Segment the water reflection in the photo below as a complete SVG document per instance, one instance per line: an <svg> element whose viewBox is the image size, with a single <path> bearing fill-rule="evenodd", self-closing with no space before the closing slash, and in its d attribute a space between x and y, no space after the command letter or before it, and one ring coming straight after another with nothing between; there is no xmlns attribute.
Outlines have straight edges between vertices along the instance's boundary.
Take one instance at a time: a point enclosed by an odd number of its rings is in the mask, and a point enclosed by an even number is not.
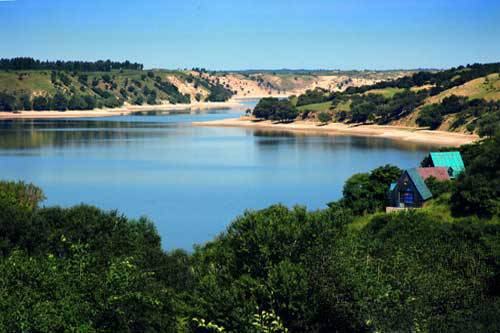
<svg viewBox="0 0 500 333"><path fill-rule="evenodd" d="M249 132L253 135L261 139L256 142L260 145L279 145L285 143L295 143L305 141L312 144L322 145L329 149L339 145L367 149L381 149L394 148L398 149L419 151L426 150L433 146L438 146L431 144L426 144L383 138L364 136L329 134L322 132L316 132L313 137L310 133L299 131L290 131L264 130L259 129L255 130L250 129Z"/></svg>

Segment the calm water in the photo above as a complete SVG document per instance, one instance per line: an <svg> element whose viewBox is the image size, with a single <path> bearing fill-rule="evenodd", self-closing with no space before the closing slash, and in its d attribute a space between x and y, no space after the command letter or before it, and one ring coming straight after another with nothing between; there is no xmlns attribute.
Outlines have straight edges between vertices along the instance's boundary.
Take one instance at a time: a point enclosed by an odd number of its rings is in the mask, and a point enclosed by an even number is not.
<svg viewBox="0 0 500 333"><path fill-rule="evenodd" d="M193 244L206 242L223 231L228 223L247 208L257 209L280 202L289 206L302 203L312 209L325 207L326 203L339 198L344 181L353 173L366 171L389 162L403 168L416 166L431 146L397 142L384 139L353 137L315 136L237 128L191 127L190 122L240 116L242 108L193 113L135 115L93 119L41 120L9 121L0 122L0 165L3 179L31 181L43 188L48 198L45 205L69 206L84 202L108 209L117 209L131 217L147 216L155 222L166 249L178 247L191 249Z"/></svg>

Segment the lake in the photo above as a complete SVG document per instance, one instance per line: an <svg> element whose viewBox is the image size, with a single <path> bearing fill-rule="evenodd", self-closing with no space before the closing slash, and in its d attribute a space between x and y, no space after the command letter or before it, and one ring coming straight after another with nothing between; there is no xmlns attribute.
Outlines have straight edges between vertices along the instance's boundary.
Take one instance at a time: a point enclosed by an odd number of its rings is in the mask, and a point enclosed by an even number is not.
<svg viewBox="0 0 500 333"><path fill-rule="evenodd" d="M190 250L194 244L208 241L223 231L232 220L246 209L260 209L275 203L282 203L290 207L296 204L305 205L311 209L325 208L328 202L340 198L344 181L354 173L368 171L378 166L389 163L405 168L416 166L432 147L428 145L394 141L386 139L344 136L310 136L289 132L273 132L244 128L193 127L190 122L237 117L244 112L244 108L235 108L166 114L160 112L103 118L0 121L0 165L3 179L28 181L42 187L47 197L44 205L70 206L84 202L106 209L116 209L130 217L147 216L155 222L165 249L182 248ZM253 106L255 101L247 101L247 106Z"/></svg>

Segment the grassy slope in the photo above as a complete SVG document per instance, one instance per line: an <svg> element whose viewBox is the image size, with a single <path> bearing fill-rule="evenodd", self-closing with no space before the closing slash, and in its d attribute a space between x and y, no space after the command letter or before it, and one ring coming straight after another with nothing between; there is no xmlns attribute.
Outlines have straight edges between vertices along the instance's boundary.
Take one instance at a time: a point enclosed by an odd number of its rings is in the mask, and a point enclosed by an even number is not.
<svg viewBox="0 0 500 333"><path fill-rule="evenodd" d="M328 102L309 104L298 107L299 111L303 111L307 110L312 111L327 111L332 106L331 101L326 101Z"/></svg>
<svg viewBox="0 0 500 333"><path fill-rule="evenodd" d="M431 199L425 202L423 207L420 210L425 212L435 217L436 221L440 221L443 223L453 223L460 219L458 218L454 218L451 213L449 202L452 193L445 193L439 197ZM355 229L361 229L369 223L373 217L387 213L379 212L380 213L368 214L361 216L355 217L354 221L351 223L350 228ZM496 224L500 224L500 218L498 216L488 219L488 223ZM394 212L389 214L395 214Z"/></svg>
<svg viewBox="0 0 500 333"><path fill-rule="evenodd" d="M472 99L479 98L483 98L489 100L496 100L500 99L500 73L489 74L487 77L478 78L465 83L465 84L446 90L435 96L430 97L426 100L426 104L437 103L441 101L446 97L453 95L467 96Z"/></svg>
<svg viewBox="0 0 500 333"><path fill-rule="evenodd" d="M495 73L487 76L475 79L465 83L465 84L446 90L435 96L428 97L424 103L426 105L440 102L446 97L453 95L468 96L470 99L483 98L487 100L500 100L500 73ZM412 114L392 123L396 125L413 126L417 127L416 120L418 117L422 107L418 107ZM447 130L454 119L456 115L448 115L439 130ZM463 131L465 126L458 129Z"/></svg>
<svg viewBox="0 0 500 333"><path fill-rule="evenodd" d="M127 102L131 104L135 98L142 97L145 102L147 98L142 91L146 85L150 90L155 90L157 94L157 101L170 99L168 94L155 87L155 80L156 76L161 77L164 82L171 82L179 89L181 93L190 93L192 102L194 99L194 95L199 92L205 99L210 92L205 88L201 86L194 88L194 84L187 82L188 74L180 71L154 70L154 78L147 77L147 71L126 70L122 71L102 72L88 72L73 74L69 72L63 72L70 79L70 84L64 85L58 77L56 86L51 81L51 70L29 70L27 71L0 71L0 91L26 93L32 96L43 95L53 95L58 91L68 92L71 90L76 91L78 94L96 96L92 89L92 81L97 78L100 83L96 86L103 90L107 90L118 98L121 98L120 89L132 86L136 89L134 94L127 91L128 97ZM117 84L117 88L112 89L111 85L104 82L101 78L106 74L110 75L113 82ZM87 85L81 84L78 79L79 74L84 74L88 76ZM128 86L124 85L128 80Z"/></svg>
<svg viewBox="0 0 500 333"><path fill-rule="evenodd" d="M379 89L373 89L366 92L365 94L380 94L387 98L392 98L396 93L404 91L405 90L401 88L397 88L387 87L389 88Z"/></svg>

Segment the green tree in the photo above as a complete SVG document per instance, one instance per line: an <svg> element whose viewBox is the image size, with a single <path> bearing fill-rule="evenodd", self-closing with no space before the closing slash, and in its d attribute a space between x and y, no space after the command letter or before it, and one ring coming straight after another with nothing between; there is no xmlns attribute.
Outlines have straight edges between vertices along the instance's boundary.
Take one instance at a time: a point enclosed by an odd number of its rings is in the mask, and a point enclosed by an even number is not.
<svg viewBox="0 0 500 333"><path fill-rule="evenodd" d="M53 110L65 111L68 107L68 101L64 94L60 92L57 92L52 98L50 102L50 109Z"/></svg>
<svg viewBox="0 0 500 333"><path fill-rule="evenodd" d="M33 100L33 109L37 111L49 110L49 104L48 99L44 96L35 96Z"/></svg>
<svg viewBox="0 0 500 333"><path fill-rule="evenodd" d="M75 96L72 96L68 103L68 108L71 110L84 110L87 108L87 104L84 99L84 98L78 95L73 95Z"/></svg>
<svg viewBox="0 0 500 333"><path fill-rule="evenodd" d="M15 98L14 96L9 94L5 92L0 92L0 111L13 111L16 109Z"/></svg>
<svg viewBox="0 0 500 333"><path fill-rule="evenodd" d="M323 124L325 124L331 121L332 119L332 117L330 113L323 111L318 114L318 120Z"/></svg>

